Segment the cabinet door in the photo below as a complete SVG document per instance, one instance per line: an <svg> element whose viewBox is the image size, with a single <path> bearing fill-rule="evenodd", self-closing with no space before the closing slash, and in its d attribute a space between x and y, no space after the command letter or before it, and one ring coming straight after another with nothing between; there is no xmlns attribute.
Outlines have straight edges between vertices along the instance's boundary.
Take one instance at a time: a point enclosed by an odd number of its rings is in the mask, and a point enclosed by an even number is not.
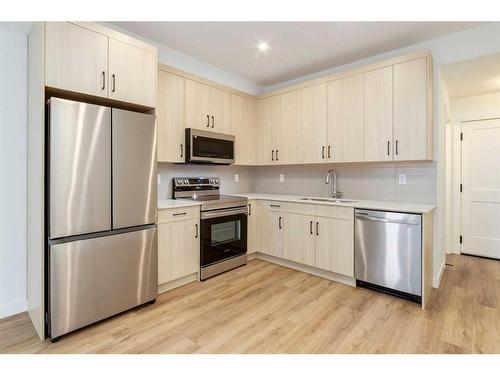
<svg viewBox="0 0 500 375"><path fill-rule="evenodd" d="M299 163L312 163L324 161L327 159L326 148L327 109L326 84L321 84L302 89L297 91L297 122L296 145L296 161Z"/></svg>
<svg viewBox="0 0 500 375"><path fill-rule="evenodd" d="M385 161L393 159L393 66L383 68L368 72L364 74L364 161Z"/></svg>
<svg viewBox="0 0 500 375"><path fill-rule="evenodd" d="M272 211L268 210L268 208L264 208L266 211L265 217L260 226L259 230L262 231L261 238L262 243L260 251L266 254L282 258L283 256L283 229L285 224L284 215L282 212Z"/></svg>
<svg viewBox="0 0 500 375"><path fill-rule="evenodd" d="M316 239L315 267L347 276L354 277L354 228L353 221L320 217L316 217L318 228Z"/></svg>
<svg viewBox="0 0 500 375"><path fill-rule="evenodd" d="M364 150L363 137L363 75L360 74L334 81L328 83L327 88L328 106L327 104L328 118L328 127L327 132L328 144L331 148L329 161L344 162L350 162L363 161L363 154Z"/></svg>
<svg viewBox="0 0 500 375"><path fill-rule="evenodd" d="M185 154L184 119L184 78L161 70L158 70L158 96L157 111L158 137L158 144L157 155L158 161L176 163L184 161Z"/></svg>
<svg viewBox="0 0 500 375"><path fill-rule="evenodd" d="M258 239L257 226L257 222L259 214L259 208L256 200L249 200L247 206L248 206L247 227L247 248L248 246L247 253L253 253L259 250L257 245Z"/></svg>
<svg viewBox="0 0 500 375"><path fill-rule="evenodd" d="M264 165L275 164L275 156L276 150L275 137L278 107L277 96L267 98L257 101L257 121L258 127L257 132L258 136L257 141L257 164Z"/></svg>
<svg viewBox="0 0 500 375"><path fill-rule="evenodd" d="M190 220L160 224L158 226L158 283L162 284L199 271L200 244L199 235L199 219Z"/></svg>
<svg viewBox="0 0 500 375"><path fill-rule="evenodd" d="M291 164L295 162L296 158L296 123L297 118L296 111L296 92L290 92L276 96L278 108L277 109L277 120L274 126L276 130L275 133L276 155L276 163L281 164Z"/></svg>
<svg viewBox="0 0 500 375"><path fill-rule="evenodd" d="M284 238L284 250L283 254L285 259L307 265L314 266L315 258L315 218L311 216L295 214L289 213L285 213Z"/></svg>
<svg viewBox="0 0 500 375"><path fill-rule="evenodd" d="M109 38L109 61L110 83L109 98L126 102L133 103L149 107L156 107L156 56L151 52L111 38Z"/></svg>
<svg viewBox="0 0 500 375"><path fill-rule="evenodd" d="M394 160L425 160L427 157L427 113L427 58L422 58L395 65L394 66L394 137L395 145Z"/></svg>
<svg viewBox="0 0 500 375"><path fill-rule="evenodd" d="M67 22L47 22L45 41L46 46L45 77L47 86L96 96L108 97L108 37Z"/></svg>
<svg viewBox="0 0 500 375"><path fill-rule="evenodd" d="M223 90L214 87L210 87L209 92L209 104L211 119L210 117L211 124L210 129L216 132L226 134L231 134L231 94Z"/></svg>
<svg viewBox="0 0 500 375"><path fill-rule="evenodd" d="M185 82L185 124L186 128L191 128L209 130L212 123L210 118L209 99L209 94L210 90L209 86L203 84L192 80L186 79Z"/></svg>
<svg viewBox="0 0 500 375"><path fill-rule="evenodd" d="M256 161L256 152L255 148L256 144L256 105L254 100L244 97L238 95L232 94L231 101L231 118L232 116L231 125L232 129L231 134L235 134L235 164L242 165L253 165Z"/></svg>

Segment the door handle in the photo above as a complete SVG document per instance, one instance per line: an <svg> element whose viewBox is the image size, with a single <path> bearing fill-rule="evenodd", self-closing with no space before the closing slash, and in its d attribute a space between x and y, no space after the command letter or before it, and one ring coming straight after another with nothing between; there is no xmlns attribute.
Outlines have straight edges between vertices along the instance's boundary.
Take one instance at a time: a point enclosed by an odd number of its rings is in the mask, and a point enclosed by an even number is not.
<svg viewBox="0 0 500 375"><path fill-rule="evenodd" d="M101 77L102 79L102 90L105 90L105 71L102 71Z"/></svg>
<svg viewBox="0 0 500 375"><path fill-rule="evenodd" d="M212 128L214 128L215 123L214 116L212 116Z"/></svg>
<svg viewBox="0 0 500 375"><path fill-rule="evenodd" d="M195 238L198 238L198 224L195 224Z"/></svg>
<svg viewBox="0 0 500 375"><path fill-rule="evenodd" d="M316 235L319 235L319 222L316 222Z"/></svg>
<svg viewBox="0 0 500 375"><path fill-rule="evenodd" d="M248 213L249 217L251 214L251 210L252 212L251 208L251 204L249 203L248 205L249 209Z"/></svg>
<svg viewBox="0 0 500 375"><path fill-rule="evenodd" d="M210 117L207 113L207 127L210 127Z"/></svg>
<svg viewBox="0 0 500 375"><path fill-rule="evenodd" d="M395 144L396 148L396 152L395 152L397 156L398 154L398 141L397 139Z"/></svg>
<svg viewBox="0 0 500 375"><path fill-rule="evenodd" d="M278 152L279 151L277 148L276 153L276 161L279 161Z"/></svg>
<svg viewBox="0 0 500 375"><path fill-rule="evenodd" d="M312 230L313 221L310 221L310 234L313 234L313 228Z"/></svg>
<svg viewBox="0 0 500 375"><path fill-rule="evenodd" d="M183 144L180 144L180 156L182 159L183 155Z"/></svg>
<svg viewBox="0 0 500 375"><path fill-rule="evenodd" d="M331 158L331 147L332 146L328 145L328 158Z"/></svg>
<svg viewBox="0 0 500 375"><path fill-rule="evenodd" d="M116 90L116 83L115 74L112 74L112 92L115 92Z"/></svg>
<svg viewBox="0 0 500 375"><path fill-rule="evenodd" d="M272 150L272 161L274 161L274 150Z"/></svg>
<svg viewBox="0 0 500 375"><path fill-rule="evenodd" d="M325 156L325 146L322 146L322 157L324 160Z"/></svg>
<svg viewBox="0 0 500 375"><path fill-rule="evenodd" d="M279 220L279 229L282 229L282 218L280 215Z"/></svg>
<svg viewBox="0 0 500 375"><path fill-rule="evenodd" d="M387 141L387 155L390 155L390 141Z"/></svg>

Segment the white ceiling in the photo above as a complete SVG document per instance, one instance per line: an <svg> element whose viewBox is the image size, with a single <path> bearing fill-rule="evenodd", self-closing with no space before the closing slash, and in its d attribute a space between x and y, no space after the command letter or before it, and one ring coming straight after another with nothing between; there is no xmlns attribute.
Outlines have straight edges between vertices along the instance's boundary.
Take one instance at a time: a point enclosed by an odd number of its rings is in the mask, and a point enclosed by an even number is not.
<svg viewBox="0 0 500 375"><path fill-rule="evenodd" d="M119 27L238 75L263 86L271 85L403 47L476 26L481 23L465 22L110 22ZM267 53L258 53L256 46L261 41L269 42L270 47Z"/></svg>
<svg viewBox="0 0 500 375"><path fill-rule="evenodd" d="M481 95L496 92L500 92L500 54L492 54L440 67L450 98L457 98L469 96Z"/></svg>

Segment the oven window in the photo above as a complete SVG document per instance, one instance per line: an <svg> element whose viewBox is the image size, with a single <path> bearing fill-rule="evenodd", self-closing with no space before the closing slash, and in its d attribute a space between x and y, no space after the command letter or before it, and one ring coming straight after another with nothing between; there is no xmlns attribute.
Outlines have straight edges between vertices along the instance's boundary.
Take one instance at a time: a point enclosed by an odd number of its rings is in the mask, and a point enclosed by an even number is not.
<svg viewBox="0 0 500 375"><path fill-rule="evenodd" d="M230 221L214 224L211 227L211 245L214 246L226 243L237 241L241 240L241 221L239 220Z"/></svg>
<svg viewBox="0 0 500 375"><path fill-rule="evenodd" d="M231 141L218 139L199 136L194 136L192 144L193 150L193 156L198 157L209 157L223 159L233 159L233 142Z"/></svg>

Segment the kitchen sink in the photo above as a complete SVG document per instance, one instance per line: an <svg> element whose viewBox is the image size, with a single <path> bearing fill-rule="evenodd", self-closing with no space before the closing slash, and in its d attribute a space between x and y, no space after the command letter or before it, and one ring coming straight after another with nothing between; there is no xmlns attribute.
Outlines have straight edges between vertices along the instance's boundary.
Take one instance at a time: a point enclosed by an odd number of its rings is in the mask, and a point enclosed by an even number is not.
<svg viewBox="0 0 500 375"><path fill-rule="evenodd" d="M353 203L358 201L356 200L348 199L344 199L324 198L316 198L304 197L299 199L306 201L332 202L333 203Z"/></svg>

